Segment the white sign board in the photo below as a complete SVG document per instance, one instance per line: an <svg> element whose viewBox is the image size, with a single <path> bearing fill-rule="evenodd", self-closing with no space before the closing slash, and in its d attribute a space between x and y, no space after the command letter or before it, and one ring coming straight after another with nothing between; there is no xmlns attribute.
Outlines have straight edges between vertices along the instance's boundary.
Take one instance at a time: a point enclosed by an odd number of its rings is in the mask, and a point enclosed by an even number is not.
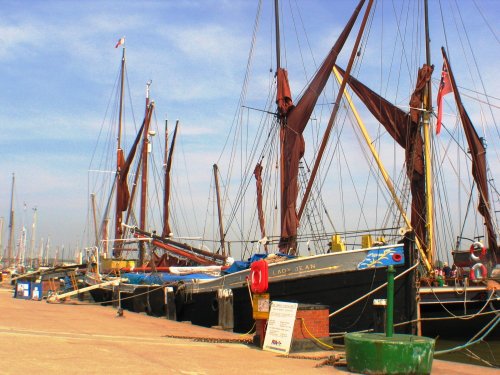
<svg viewBox="0 0 500 375"><path fill-rule="evenodd" d="M287 302L273 301L271 307L264 343L263 348L265 350L284 354L288 354L290 349L294 325L297 311L298 303L291 303Z"/></svg>

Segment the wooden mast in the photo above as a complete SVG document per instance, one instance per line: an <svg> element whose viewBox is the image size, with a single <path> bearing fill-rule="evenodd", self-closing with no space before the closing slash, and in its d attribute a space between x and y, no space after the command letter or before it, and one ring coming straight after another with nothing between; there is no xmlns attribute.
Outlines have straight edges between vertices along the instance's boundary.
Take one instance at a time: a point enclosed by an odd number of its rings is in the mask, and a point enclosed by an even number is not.
<svg viewBox="0 0 500 375"><path fill-rule="evenodd" d="M140 216L140 221L139 223L141 231L146 229L146 219L147 197L148 188L147 184L148 174L148 154L150 146L149 137L149 128L151 116L154 106L154 102L150 102L149 96L151 81L149 81L146 86L146 105L143 135L142 155L141 160L142 164L141 169L141 193ZM142 267L145 257L145 247L143 242L139 242L139 263Z"/></svg>
<svg viewBox="0 0 500 375"><path fill-rule="evenodd" d="M177 119L170 147L168 151L168 158L167 155L167 149L165 152L165 167L164 176L165 186L163 207L164 215L164 223L163 228L162 237L171 237L171 230L169 222L169 207L171 178L170 175L171 170L173 161L173 155L175 148L176 141L179 125L179 121ZM168 136L167 131L167 121L165 124L165 145L167 145L167 140ZM167 146L164 147L167 148Z"/></svg>
<svg viewBox="0 0 500 375"><path fill-rule="evenodd" d="M149 123L148 119L149 105L149 96L151 80L146 85L146 95L145 118L144 127L143 131L143 135L141 163L141 195L140 216L140 220L139 225L140 229L145 230L146 222L146 215L147 193L148 162L147 154L148 150L148 139Z"/></svg>
<svg viewBox="0 0 500 375"><path fill-rule="evenodd" d="M281 114L278 107L277 111L277 115L280 131L280 145L279 149L280 159L280 198L281 222L280 233L282 233L284 224L284 219L286 212L286 204L284 196L285 183L287 183L285 175L285 155L284 146L285 138L286 116ZM276 59L276 76L278 80L278 73L281 68L280 26L279 9L279 0L275 0L274 4L275 6L275 27ZM280 251L287 253L295 253L297 245L296 238L289 238L283 243L283 238L280 238Z"/></svg>
<svg viewBox="0 0 500 375"><path fill-rule="evenodd" d="M93 193L89 196L91 197L92 211L93 222L94 226L95 238L95 246L98 247L99 245L99 233L97 221L97 211L95 197L95 193Z"/></svg>
<svg viewBox="0 0 500 375"><path fill-rule="evenodd" d="M126 178L126 176L121 176L121 166L123 159L123 151L121 148L121 139L123 119L122 120L123 112L123 105L124 85L125 63L125 47L123 47L122 52L120 87L119 115L118 131L117 138L117 167L116 184L119 185L121 178ZM115 221L115 240L121 240L123 232L121 224L122 224L121 198L121 194L119 194L119 189L117 188L116 200ZM113 255L119 256L122 250L115 250ZM121 249L121 243L119 246ZM115 247L117 246L115 242Z"/></svg>
<svg viewBox="0 0 500 375"><path fill-rule="evenodd" d="M163 165L164 181L163 204L163 218L162 237L169 236L171 231L169 225L169 219L167 190L167 186L169 182L167 171L168 151L169 153L168 144L168 119L165 119L164 140L164 160Z"/></svg>
<svg viewBox="0 0 500 375"><path fill-rule="evenodd" d="M407 215L402 203L397 194L394 185L373 144L373 142L347 90L344 91L344 95L353 113L366 144L370 151L381 173L385 183L391 194L392 198L396 205L408 229L413 230L410 218ZM423 252L423 248L420 240L416 235L415 241L425 266L425 267L429 272L432 268L428 262L426 254ZM339 84L343 81L336 67L333 70Z"/></svg>
<svg viewBox="0 0 500 375"><path fill-rule="evenodd" d="M12 175L11 196L10 208L9 227L9 235L7 251L7 256L8 266L11 267L13 263L12 255L14 236L14 225L15 227L14 220L15 218L14 213L14 209L13 205L14 197L15 175L14 172Z"/></svg>
<svg viewBox="0 0 500 375"><path fill-rule="evenodd" d="M217 200L218 215L219 225L220 239L222 254L222 256L226 257L225 244L225 240L223 224L222 211L221 205L220 192L218 176L218 169L217 164L213 164L213 169L215 184Z"/></svg>
<svg viewBox="0 0 500 375"><path fill-rule="evenodd" d="M427 260L432 267L435 249L434 238L434 221L433 212L434 214L433 191L432 164L431 143L430 114L432 110L431 103L431 81L429 80L426 85L424 90L423 105L423 112L420 118L423 123L425 172L426 198L426 215L427 237ZM429 29L428 18L428 1L424 0L425 16L426 57L426 65L431 66Z"/></svg>

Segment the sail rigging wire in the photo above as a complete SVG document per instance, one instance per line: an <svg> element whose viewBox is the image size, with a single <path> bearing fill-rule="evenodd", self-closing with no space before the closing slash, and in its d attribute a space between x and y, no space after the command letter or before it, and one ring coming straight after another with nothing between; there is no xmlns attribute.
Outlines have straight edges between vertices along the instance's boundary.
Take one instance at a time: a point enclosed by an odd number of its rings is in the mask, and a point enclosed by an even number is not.
<svg viewBox="0 0 500 375"><path fill-rule="evenodd" d="M455 0L455 3L458 14L460 19L461 25L463 27L464 31L464 35L467 42L468 47L471 52L471 57L473 61L483 92L486 92L486 90L479 65L476 58L475 54L473 53L472 44L470 40L469 36L465 28L464 20L461 12L459 7ZM493 123L494 121L495 126L497 125L495 119L494 115L493 117L493 112L491 112L492 117ZM485 133L485 130L483 125L483 133ZM500 139L500 132L497 133ZM497 126L497 130L498 132L498 127ZM473 83L475 82L473 79ZM448 45L447 48L448 50ZM491 107L490 110L491 111Z"/></svg>
<svg viewBox="0 0 500 375"><path fill-rule="evenodd" d="M234 132L236 127L239 120L239 115L242 104L246 101L246 97L248 86L250 79L252 65L255 48L257 37L257 33L259 29L260 20L261 18L262 0L259 0L256 13L253 30L250 48L247 60L245 74L236 112L234 116L232 124L218 158L215 164L219 164L223 155L230 138L230 135Z"/></svg>

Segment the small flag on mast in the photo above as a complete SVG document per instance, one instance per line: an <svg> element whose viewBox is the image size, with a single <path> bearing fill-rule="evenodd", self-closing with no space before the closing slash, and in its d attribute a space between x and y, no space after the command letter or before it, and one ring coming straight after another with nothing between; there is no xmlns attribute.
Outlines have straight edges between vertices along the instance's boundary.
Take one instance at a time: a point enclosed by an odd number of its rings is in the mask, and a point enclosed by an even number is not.
<svg viewBox="0 0 500 375"><path fill-rule="evenodd" d="M115 46L115 48L117 48L125 43L125 38L123 37L121 38L120 38Z"/></svg>
<svg viewBox="0 0 500 375"><path fill-rule="evenodd" d="M446 65L446 61L443 61L442 73L438 93L437 98L438 112L437 117L436 134L440 134L442 122L442 111L443 97L447 94L453 91L453 87L452 87L449 75L447 66Z"/></svg>

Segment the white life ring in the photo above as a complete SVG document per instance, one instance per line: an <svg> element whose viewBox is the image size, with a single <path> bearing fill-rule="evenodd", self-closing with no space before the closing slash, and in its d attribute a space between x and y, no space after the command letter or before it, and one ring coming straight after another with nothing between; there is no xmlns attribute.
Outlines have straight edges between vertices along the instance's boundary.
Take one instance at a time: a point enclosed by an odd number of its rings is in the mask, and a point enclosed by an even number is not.
<svg viewBox="0 0 500 375"><path fill-rule="evenodd" d="M484 280L487 276L487 268L481 263L476 263L472 268L471 266L469 277L471 281L477 281Z"/></svg>
<svg viewBox="0 0 500 375"><path fill-rule="evenodd" d="M477 263L480 261L480 257L484 257L486 254L486 249L484 245L479 241L477 241L473 243L470 248L470 256L471 260ZM480 256L476 256L475 253L475 251L481 250L481 252Z"/></svg>

